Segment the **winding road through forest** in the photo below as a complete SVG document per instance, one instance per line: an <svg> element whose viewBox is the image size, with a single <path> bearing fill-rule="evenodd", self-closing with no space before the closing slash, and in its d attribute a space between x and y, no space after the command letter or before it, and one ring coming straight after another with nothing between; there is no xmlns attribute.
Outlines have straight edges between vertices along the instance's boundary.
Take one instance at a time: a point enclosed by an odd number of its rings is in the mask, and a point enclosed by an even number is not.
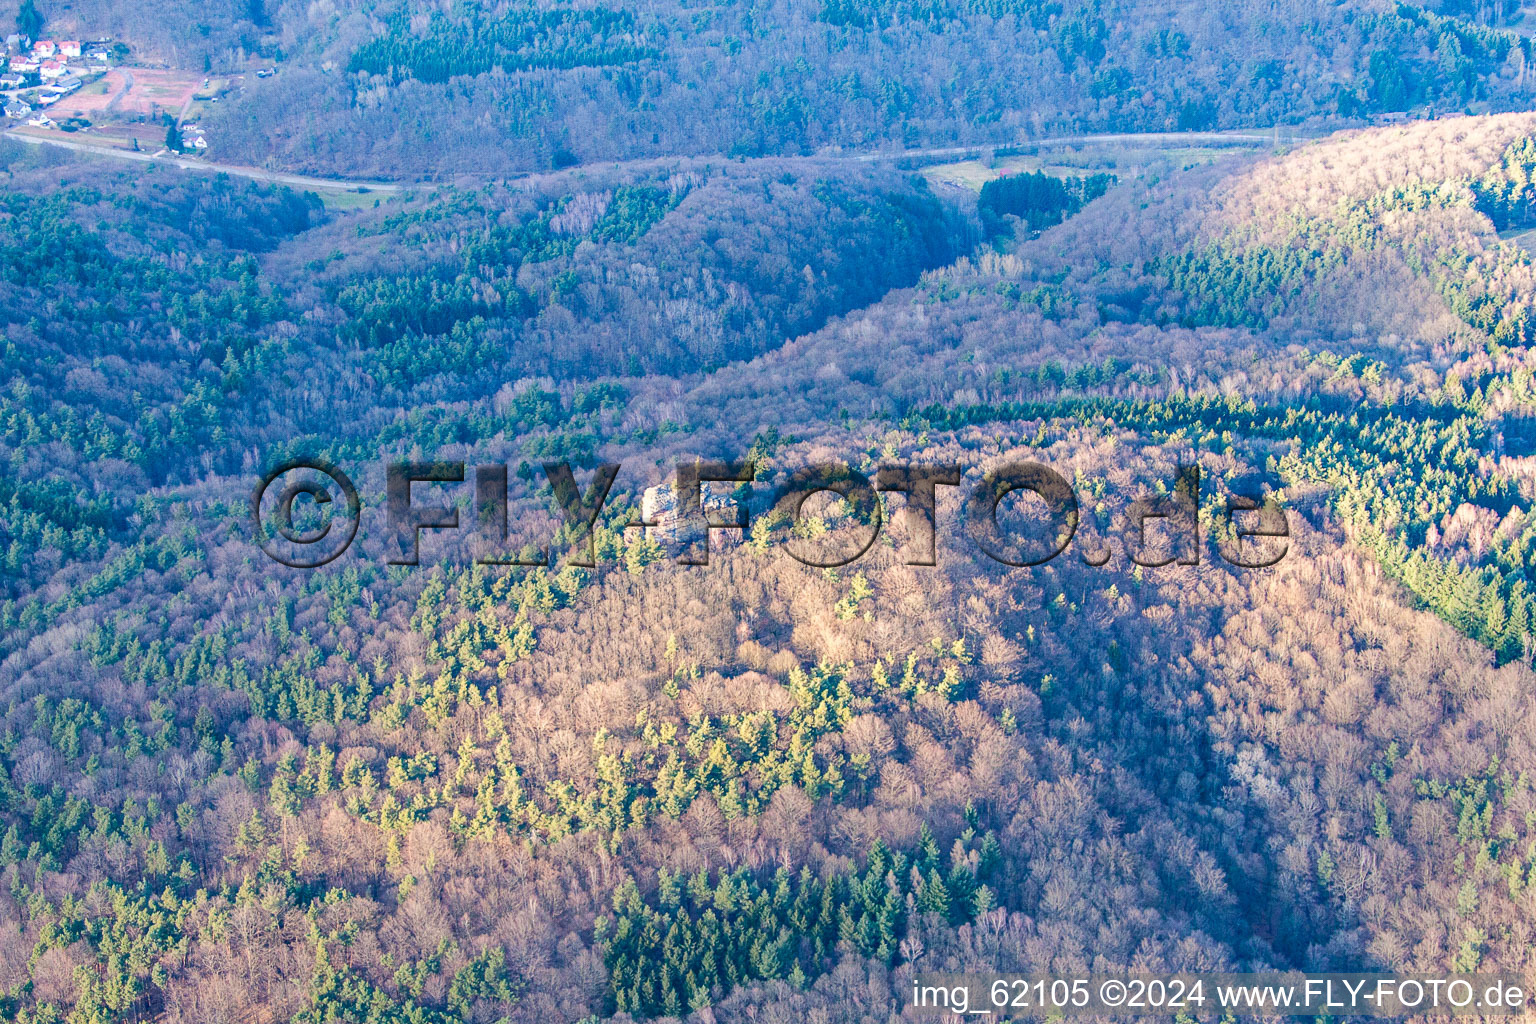
<svg viewBox="0 0 1536 1024"><path fill-rule="evenodd" d="M112 158L173 166L184 169L221 173L302 188L320 188L334 190L364 190L391 193L406 187L399 184L357 180L325 178L271 171L247 166L215 163L186 157L167 156L21 132L11 129L3 132L7 138L34 145L44 145Z"/></svg>
<svg viewBox="0 0 1536 1024"><path fill-rule="evenodd" d="M1049 148L1070 145L1118 144L1139 142L1160 146L1219 143L1254 145L1278 141L1277 131L1267 132L1190 132L1086 134L977 145L850 153L819 153L798 159L864 163L946 159L1010 148ZM34 145L45 145L108 157L236 176L299 188L394 193L414 188L431 188L436 182L397 183L304 175L177 156L165 156L13 130L4 131L6 137ZM713 159L707 154L681 154L664 157L644 157L630 160L584 164L556 171L532 172L518 177L546 180L596 171L653 166L680 159ZM792 157L767 157L759 159L796 159Z"/></svg>

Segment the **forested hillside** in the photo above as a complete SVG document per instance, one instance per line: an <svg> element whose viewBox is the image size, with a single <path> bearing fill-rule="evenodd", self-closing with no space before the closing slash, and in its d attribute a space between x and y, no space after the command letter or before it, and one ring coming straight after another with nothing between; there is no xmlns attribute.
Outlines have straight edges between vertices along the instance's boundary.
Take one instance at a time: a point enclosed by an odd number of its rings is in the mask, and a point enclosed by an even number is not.
<svg viewBox="0 0 1536 1024"><path fill-rule="evenodd" d="M6 561L0 677L0 1011L15 1021L885 1021L898 1014L917 970L1530 970L1536 877L1533 616L1531 255L1512 237L1531 225L1536 116L1503 114L1380 128L1167 173L1108 166L1055 188L1031 175L970 198L911 174L810 158L689 160L412 192L344 213L286 189L153 168L117 169L0 147L0 293L5 311L0 542ZM553 509L542 461L623 464L594 536L597 565L479 566L473 532L424 534L420 566L387 565L383 463L388 457L507 464L514 547L537 543ZM964 486L940 491L937 567L912 566L901 497L886 496L889 527L860 562L826 571L790 560L772 489L800 467L834 459L868 475L885 463L957 463ZM313 572L279 567L253 542L248 497L261 474L291 455L321 455L347 469L366 499L358 542ZM1074 546L1048 565L1013 569L983 555L959 527L962 496L988 468L1038 458L1073 482L1082 510ZM759 480L738 492L755 525L689 568L628 524L642 492L681 462L750 456ZM1133 565L1124 513L1199 465L1200 564ZM403 22L384 12L350 43L398 93L433 88L440 14ZM1241 570L1224 496L1235 491L1285 511L1290 548L1270 569ZM814 23L877 56L924 20L857 5L828 5ZM489 82L541 68L552 34L520 36L482 11ZM596 65L674 44L604 14L600 48L564 56ZM860 508L818 504L795 538L831 540L856 527ZM1092 74L1123 39L1085 27L1074 74ZM469 507L469 486L437 485L434 499ZM1019 13L968 8L957 14L998 26ZM375 40L410 31L398 54Z"/></svg>
<svg viewBox="0 0 1536 1024"><path fill-rule="evenodd" d="M810 2L606 5L544 0L420 7L395 0L319 4L269 0L214 5L168 0L128 5L78 0L38 5L54 31L121 38L145 58L212 73L246 71L237 94L210 111L210 132L221 158L321 173L438 181L660 155L806 155L824 150L885 151L963 144L994 147L1049 135L1359 123L1382 113L1508 110L1529 104L1536 79L1518 5L1452 1L1415 5L1360 0L1170 5L1143 0L817 0ZM250 73L257 61L279 72L261 79Z"/></svg>
<svg viewBox="0 0 1536 1024"><path fill-rule="evenodd" d="M251 86L247 100L222 110L217 124L236 154L315 169L421 177L683 153L741 156L1005 143L1032 137L1099 131L1195 130L1359 119L1383 111L1508 108L1526 102L1536 79L1526 73L1531 44L1502 26L1404 5L1301 3L1281 7L1198 4L1178 11L1133 0L1111 2L826 0L822 3L662 5L641 10L516 3L421 12L389 2L341 15L284 5L279 19L293 71ZM304 123L302 134L277 128Z"/></svg>

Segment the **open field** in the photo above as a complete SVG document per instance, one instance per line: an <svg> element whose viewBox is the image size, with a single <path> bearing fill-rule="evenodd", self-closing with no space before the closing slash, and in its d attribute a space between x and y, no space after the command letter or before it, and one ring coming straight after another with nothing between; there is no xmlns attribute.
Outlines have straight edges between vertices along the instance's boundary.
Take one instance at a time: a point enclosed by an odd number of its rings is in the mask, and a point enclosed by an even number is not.
<svg viewBox="0 0 1536 1024"><path fill-rule="evenodd" d="M178 115L203 87L203 77L194 73L174 70L130 67L120 67L109 70L98 82L87 85L50 107L49 114L54 117L81 116L95 121L107 113L116 115L157 117L162 111Z"/></svg>
<svg viewBox="0 0 1536 1024"><path fill-rule="evenodd" d="M978 159L922 167L922 174L935 184L947 184L978 192L988 182L1005 174L1041 171L1056 176L1064 177L1081 174L1085 168L1077 166L1045 161L1039 157L1026 157L1022 156L996 160L990 164Z"/></svg>
<svg viewBox="0 0 1536 1024"><path fill-rule="evenodd" d="M211 104L215 103L237 82L244 76L217 76L205 80L196 89L190 101L182 110L183 120L195 121L206 115Z"/></svg>
<svg viewBox="0 0 1536 1024"><path fill-rule="evenodd" d="M130 87L114 102L113 109L120 113L139 113L152 115L160 111L179 112L193 97L202 86L203 76L178 70L131 68L118 69L130 79Z"/></svg>
<svg viewBox="0 0 1536 1024"><path fill-rule="evenodd" d="M93 78L85 83L71 98L100 97L108 99L124 85L120 79L113 79L113 72L109 71Z"/></svg>
<svg viewBox="0 0 1536 1024"><path fill-rule="evenodd" d="M164 149L165 129L159 122L141 122L137 123L111 123L93 125L88 134L71 136L91 142L104 142L110 145L129 149L133 149L136 141L138 150L151 153Z"/></svg>
<svg viewBox="0 0 1536 1024"><path fill-rule="evenodd" d="M370 208L390 202L393 194L369 190L363 191L352 189L313 187L307 190L314 193L328 210L337 211L346 211Z"/></svg>
<svg viewBox="0 0 1536 1024"><path fill-rule="evenodd" d="M94 126L87 131L69 132L26 125L19 125L10 129L9 134L43 140L64 140L86 149L110 149L133 151L136 140L139 152L152 153L163 148L165 129L155 124ZM56 106L47 111L56 120L72 115Z"/></svg>
<svg viewBox="0 0 1536 1024"><path fill-rule="evenodd" d="M50 106L48 110L49 116L56 118L78 116L93 120L109 109L117 98L128 90L130 83L125 69L118 68L109 71L97 81L87 84L71 95Z"/></svg>
<svg viewBox="0 0 1536 1024"><path fill-rule="evenodd" d="M1231 146L1174 146L1165 148L1138 146L1088 147L1076 153L1051 152L1048 157L1041 155L1019 155L998 157L989 162L977 158L922 167L920 172L933 184L944 184L979 192L987 182L1007 174L1041 171L1058 176L1073 176L1096 171L1108 171L1124 177L1135 177L1149 169L1161 171L1188 169L1197 165L1213 162L1237 151Z"/></svg>
<svg viewBox="0 0 1536 1024"><path fill-rule="evenodd" d="M80 147L86 148L131 150L132 144L128 138L112 136L94 129L89 133L65 133L55 129L41 128L29 125L18 125L9 129L7 134L28 139L46 140L59 139L66 139ZM49 110L50 116L55 116L54 111ZM62 111L56 116L66 116Z"/></svg>

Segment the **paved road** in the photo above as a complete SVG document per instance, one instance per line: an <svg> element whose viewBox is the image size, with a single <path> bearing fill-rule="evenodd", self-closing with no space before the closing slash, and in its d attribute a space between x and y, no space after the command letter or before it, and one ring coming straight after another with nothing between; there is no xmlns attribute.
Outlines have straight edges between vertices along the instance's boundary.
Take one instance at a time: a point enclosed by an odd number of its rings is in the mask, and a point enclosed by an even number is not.
<svg viewBox="0 0 1536 1024"><path fill-rule="evenodd" d="M1014 148L1051 148L1061 146L1136 142L1149 143L1157 146L1222 142L1256 144L1275 142L1274 134L1223 132L1174 132L1170 133L1117 133L1090 135L1076 135L1036 139L1027 139L1012 143L960 146L845 155L838 158L860 162L957 157L978 153L986 149L999 150Z"/></svg>
<svg viewBox="0 0 1536 1024"><path fill-rule="evenodd" d="M826 161L865 163L911 160L929 160L968 156L987 149L1022 148L1049 148L1061 146L1143 142L1160 146L1217 143L1261 144L1275 141L1274 134L1206 132L1176 133L1120 133L1064 136L1040 139L1027 139L1012 143L856 153L825 153L803 159ZM433 187L431 182L404 184L354 179L337 179L277 172L251 167L125 150L66 139L7 130L5 134L18 141L143 162L164 163L187 169L221 173L305 189L364 190L390 194L414 187ZM631 167L661 166L680 157L649 157L632 160L579 165L559 171L533 172L521 177L547 179Z"/></svg>
<svg viewBox="0 0 1536 1024"><path fill-rule="evenodd" d="M164 156L59 138L48 137L7 129L4 134L13 140L36 145L46 145L113 158L149 163L166 164L185 169L225 174L308 189L363 190L392 193L409 186L362 180L325 178L277 172L246 166L214 163L184 157Z"/></svg>

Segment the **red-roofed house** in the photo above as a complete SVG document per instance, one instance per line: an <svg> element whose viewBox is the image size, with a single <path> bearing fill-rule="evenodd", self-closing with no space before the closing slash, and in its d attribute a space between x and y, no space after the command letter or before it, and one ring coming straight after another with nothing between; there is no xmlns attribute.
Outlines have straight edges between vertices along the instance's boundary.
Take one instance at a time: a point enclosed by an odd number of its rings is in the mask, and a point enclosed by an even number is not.
<svg viewBox="0 0 1536 1024"><path fill-rule="evenodd" d="M40 74L43 79L57 78L66 73L67 67L63 62L56 60L49 59L42 62L40 69Z"/></svg>
<svg viewBox="0 0 1536 1024"><path fill-rule="evenodd" d="M33 44L32 52L35 58L48 58L53 56L57 50L57 44L51 40L39 40Z"/></svg>
<svg viewBox="0 0 1536 1024"><path fill-rule="evenodd" d="M38 71L40 66L38 62L26 57L17 56L10 58L9 67L11 71L24 74Z"/></svg>
<svg viewBox="0 0 1536 1024"><path fill-rule="evenodd" d="M82 53L81 44L78 40L66 40L59 42L59 54L64 57L80 57Z"/></svg>

